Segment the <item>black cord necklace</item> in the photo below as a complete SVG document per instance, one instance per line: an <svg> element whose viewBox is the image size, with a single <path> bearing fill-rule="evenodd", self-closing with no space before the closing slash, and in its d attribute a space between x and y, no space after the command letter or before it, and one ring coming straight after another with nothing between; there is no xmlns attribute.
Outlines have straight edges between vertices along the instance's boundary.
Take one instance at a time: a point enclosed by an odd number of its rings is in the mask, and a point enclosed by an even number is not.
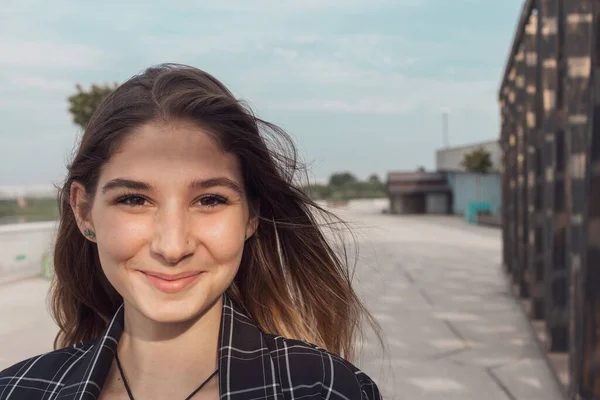
<svg viewBox="0 0 600 400"><path fill-rule="evenodd" d="M135 400L133 396L130 388L125 377L120 361L116 352L115 353L115 357L119 371L130 400ZM188 396L185 400L189 400L207 384L218 372L218 369L212 373L203 383Z"/></svg>

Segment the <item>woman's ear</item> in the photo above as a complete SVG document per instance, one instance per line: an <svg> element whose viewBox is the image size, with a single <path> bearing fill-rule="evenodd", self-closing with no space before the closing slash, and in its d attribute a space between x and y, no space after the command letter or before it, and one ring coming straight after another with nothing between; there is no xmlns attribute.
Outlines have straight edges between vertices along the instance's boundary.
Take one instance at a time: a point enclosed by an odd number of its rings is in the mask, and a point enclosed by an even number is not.
<svg viewBox="0 0 600 400"><path fill-rule="evenodd" d="M260 212L260 205L257 201L250 205L250 216L246 227L245 238L247 239L256 233L257 228L258 228Z"/></svg>
<svg viewBox="0 0 600 400"><path fill-rule="evenodd" d="M72 182L70 189L70 205L74 214L79 229L84 236L91 241L95 241L95 230L91 218L91 206L89 196L86 191L84 186L78 182Z"/></svg>
<svg viewBox="0 0 600 400"><path fill-rule="evenodd" d="M259 220L258 216L249 219L246 229L245 239L246 238L247 239L254 235L258 227L258 220Z"/></svg>

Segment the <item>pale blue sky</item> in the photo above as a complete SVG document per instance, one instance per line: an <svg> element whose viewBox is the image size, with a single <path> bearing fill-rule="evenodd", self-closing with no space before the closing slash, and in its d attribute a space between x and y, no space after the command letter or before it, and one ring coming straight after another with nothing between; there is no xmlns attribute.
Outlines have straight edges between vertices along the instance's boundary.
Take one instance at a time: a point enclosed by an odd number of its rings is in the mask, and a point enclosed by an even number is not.
<svg viewBox="0 0 600 400"><path fill-rule="evenodd" d="M285 128L296 140L302 157L311 167L312 177L325 180L331 172L348 170L363 178L375 172L383 178L388 170L412 170L419 165L434 168L434 152L442 143L440 109L450 108L450 145L495 139L499 132L496 92L522 3L518 0L222 0L147 1L3 0L0 6L0 185L46 184L60 181L79 133L68 116L66 99L76 83L123 81L150 65L165 62L185 63L204 69L228 85L236 95L248 101L260 116Z"/></svg>

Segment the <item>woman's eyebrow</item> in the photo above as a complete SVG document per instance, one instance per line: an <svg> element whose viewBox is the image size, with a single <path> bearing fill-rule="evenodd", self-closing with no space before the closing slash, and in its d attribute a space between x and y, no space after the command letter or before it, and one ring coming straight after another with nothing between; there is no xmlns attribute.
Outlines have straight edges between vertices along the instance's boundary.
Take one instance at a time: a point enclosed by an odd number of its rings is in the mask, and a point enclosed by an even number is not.
<svg viewBox="0 0 600 400"><path fill-rule="evenodd" d="M105 194L111 190L124 188L139 191L149 191L153 189L152 185L146 182L140 181L124 178L117 178L109 181L104 185L102 189L102 193Z"/></svg>
<svg viewBox="0 0 600 400"><path fill-rule="evenodd" d="M213 187L218 186L226 187L236 192L241 195L243 191L240 185L239 185L234 181L228 178L224 177L217 177L204 180L195 180L190 184L190 188L195 189L204 189Z"/></svg>
<svg viewBox="0 0 600 400"><path fill-rule="evenodd" d="M152 185L146 182L134 180L126 178L117 178L109 181L102 187L102 193L105 194L111 190L124 188L127 189L139 191L150 191L154 189ZM192 181L189 186L190 189L205 189L217 186L221 186L226 187L240 194L244 193L241 188L237 183L230 179L225 177L214 177L216 178L204 179L200 179Z"/></svg>

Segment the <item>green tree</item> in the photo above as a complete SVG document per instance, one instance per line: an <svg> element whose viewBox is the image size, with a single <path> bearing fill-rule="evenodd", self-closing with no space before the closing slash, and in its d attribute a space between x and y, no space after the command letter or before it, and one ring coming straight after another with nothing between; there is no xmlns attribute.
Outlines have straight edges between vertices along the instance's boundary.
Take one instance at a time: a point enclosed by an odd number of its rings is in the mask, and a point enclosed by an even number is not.
<svg viewBox="0 0 600 400"><path fill-rule="evenodd" d="M85 89L78 83L75 87L77 92L69 97L68 96L69 108L69 112L71 113L74 123L84 129L85 129L93 114L106 97L118 87L118 83L110 85L107 84L103 85L92 84L89 89Z"/></svg>
<svg viewBox="0 0 600 400"><path fill-rule="evenodd" d="M301 188L307 194L314 200L320 200L327 199L331 197L331 188L327 185L314 184L310 185L306 185Z"/></svg>
<svg viewBox="0 0 600 400"><path fill-rule="evenodd" d="M329 186L334 187L338 187L347 186L355 183L359 181L354 175L348 172L341 172L339 173L335 173L330 176L329 182Z"/></svg>
<svg viewBox="0 0 600 400"><path fill-rule="evenodd" d="M306 185L301 188L304 192L314 200L318 200L339 201L357 199L381 198L386 196L386 187L376 174L372 174L364 181L358 180L354 175L349 172L339 172L331 175L327 185L314 184Z"/></svg>
<svg viewBox="0 0 600 400"><path fill-rule="evenodd" d="M466 170L472 172L485 174L490 172L493 166L491 158L491 154L482 147L481 147L471 152L466 154L465 155L461 164Z"/></svg>
<svg viewBox="0 0 600 400"><path fill-rule="evenodd" d="M382 183L377 174L373 174L369 176L367 182L372 185L375 186L379 185Z"/></svg>
<svg viewBox="0 0 600 400"><path fill-rule="evenodd" d="M364 192L366 197L379 197L385 195L386 189L386 184L380 180L377 174L373 174L368 177L366 182L366 186Z"/></svg>

